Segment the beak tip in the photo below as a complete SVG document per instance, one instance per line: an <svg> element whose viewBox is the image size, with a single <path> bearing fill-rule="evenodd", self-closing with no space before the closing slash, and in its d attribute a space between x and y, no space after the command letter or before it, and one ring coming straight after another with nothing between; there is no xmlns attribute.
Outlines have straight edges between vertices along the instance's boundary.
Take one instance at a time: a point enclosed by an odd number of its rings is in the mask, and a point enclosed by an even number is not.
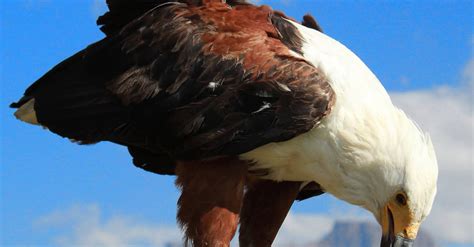
<svg viewBox="0 0 474 247"><path fill-rule="evenodd" d="M414 239L411 239L405 238L401 236L397 235L393 244L393 247L412 247L414 243Z"/></svg>
<svg viewBox="0 0 474 247"><path fill-rule="evenodd" d="M413 247L414 243L415 240L413 239L404 238L403 236L398 235L394 237L386 236L382 236L381 245L379 246L384 247Z"/></svg>

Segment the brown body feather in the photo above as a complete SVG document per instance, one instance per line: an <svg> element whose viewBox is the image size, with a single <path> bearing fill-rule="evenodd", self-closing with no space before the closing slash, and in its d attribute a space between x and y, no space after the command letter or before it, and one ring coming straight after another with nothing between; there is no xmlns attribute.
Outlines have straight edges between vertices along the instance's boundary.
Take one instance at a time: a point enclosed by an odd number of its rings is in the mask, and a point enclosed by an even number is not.
<svg viewBox="0 0 474 247"><path fill-rule="evenodd" d="M244 162L234 158L222 158L208 161L190 162L178 162L176 172L177 176L176 185L181 188L182 192L178 202L179 207L177 217L186 234L186 240L194 246L228 246L237 228L239 221L239 216L244 190L245 180L247 168Z"/></svg>

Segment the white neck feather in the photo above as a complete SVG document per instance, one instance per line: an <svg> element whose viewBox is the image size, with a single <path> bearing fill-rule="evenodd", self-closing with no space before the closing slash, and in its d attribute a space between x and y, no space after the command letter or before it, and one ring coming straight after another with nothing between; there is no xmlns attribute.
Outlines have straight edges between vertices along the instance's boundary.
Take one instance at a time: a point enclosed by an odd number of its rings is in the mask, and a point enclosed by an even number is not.
<svg viewBox="0 0 474 247"><path fill-rule="evenodd" d="M324 73L336 95L336 103L331 113L311 134L317 136L309 138L323 140L311 145L312 152L307 152L322 157L326 157L327 160L319 163L322 169L315 174L325 189L336 196L355 204L363 204L365 198L358 198L362 189L358 187L376 183L359 184L357 180L370 179L375 179L381 174L372 174L377 177L369 178L366 170L381 161L377 160L385 158L383 152L379 153L377 149L383 148L387 130L397 131L396 120L398 111L392 104L389 96L378 79L362 61L351 51L339 42L324 34L294 23L302 35L305 42L302 48L305 58ZM333 174L330 176L320 176L320 174ZM374 188L364 188L364 191L369 191Z"/></svg>

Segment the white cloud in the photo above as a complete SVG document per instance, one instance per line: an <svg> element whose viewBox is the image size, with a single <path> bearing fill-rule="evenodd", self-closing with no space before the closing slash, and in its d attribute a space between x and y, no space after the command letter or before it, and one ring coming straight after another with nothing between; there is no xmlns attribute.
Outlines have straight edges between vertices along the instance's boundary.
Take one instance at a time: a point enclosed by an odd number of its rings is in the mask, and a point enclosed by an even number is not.
<svg viewBox="0 0 474 247"><path fill-rule="evenodd" d="M331 231L333 227L335 222L334 218L327 215L317 214L296 214L290 213L285 220L281 228L275 241L274 246L289 246L306 244L310 242L314 242L320 239Z"/></svg>
<svg viewBox="0 0 474 247"><path fill-rule="evenodd" d="M109 217L102 216L100 208L96 205L76 205L69 208L52 212L37 219L33 224L36 230L54 232L54 237L50 240L52 244L60 246L159 246L182 246L182 233L176 225L153 224L148 222L141 221L129 216L117 215ZM350 209L347 213L339 211L337 205L335 211L329 214L313 214L289 213L278 234L273 246L299 246L318 241L331 231L336 221L366 222L371 220L371 216L363 211ZM238 246L238 234L235 235L231 246Z"/></svg>
<svg viewBox="0 0 474 247"><path fill-rule="evenodd" d="M54 237L50 240L52 244L60 246L159 246L182 246L182 233L176 225L154 224L138 220L132 216L117 215L105 218L101 213L101 209L96 205L76 205L69 208L55 211L39 218L33 223L35 229L53 233ZM337 205L331 214L313 214L289 213L281 228L273 246L299 246L320 240L331 231L336 221L340 220L345 221L365 222L372 220L370 215L361 210L356 210L352 207L347 210L346 206ZM238 246L238 235L237 233L232 242L231 246Z"/></svg>
<svg viewBox="0 0 474 247"><path fill-rule="evenodd" d="M63 246L164 246L179 243L182 237L180 230L174 225L157 225L141 222L131 217L117 216L106 218L101 217L101 212L98 206L91 205L85 206L75 206L65 210L57 211L39 218L34 224L34 227L49 230L60 230L60 234L56 236L52 240L56 245Z"/></svg>
<svg viewBox="0 0 474 247"><path fill-rule="evenodd" d="M463 74L463 80L458 87L441 86L433 89L391 94L394 103L402 108L430 134L438 156L439 170L438 194L431 214L424 225L431 232L443 242L474 243L474 191L473 134L474 122L472 101L474 80L474 58L465 67Z"/></svg>

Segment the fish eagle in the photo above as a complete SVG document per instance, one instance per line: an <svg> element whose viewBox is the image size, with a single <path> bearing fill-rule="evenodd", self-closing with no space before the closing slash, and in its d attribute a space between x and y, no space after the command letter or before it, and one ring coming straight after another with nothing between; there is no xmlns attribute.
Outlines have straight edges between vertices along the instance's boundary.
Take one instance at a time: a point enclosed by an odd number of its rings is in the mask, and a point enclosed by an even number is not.
<svg viewBox="0 0 474 247"><path fill-rule="evenodd" d="M294 201L326 193L370 211L382 227L381 247L412 246L420 224L430 212L436 192L437 164L435 153L429 137L399 109L393 105L388 94L376 77L358 57L342 44L324 34L314 19L309 15L300 23L267 6L256 6L240 0L183 0L171 2L164 0L107 0L109 11L97 20L106 36L58 64L28 88L21 99L10 106L17 108L14 116L26 122L42 126L52 132L83 145L107 141L128 147L135 166L154 173L176 175L176 184L181 190L176 216L185 234L186 242L195 246L228 246L240 223L240 246L270 246Z"/></svg>

